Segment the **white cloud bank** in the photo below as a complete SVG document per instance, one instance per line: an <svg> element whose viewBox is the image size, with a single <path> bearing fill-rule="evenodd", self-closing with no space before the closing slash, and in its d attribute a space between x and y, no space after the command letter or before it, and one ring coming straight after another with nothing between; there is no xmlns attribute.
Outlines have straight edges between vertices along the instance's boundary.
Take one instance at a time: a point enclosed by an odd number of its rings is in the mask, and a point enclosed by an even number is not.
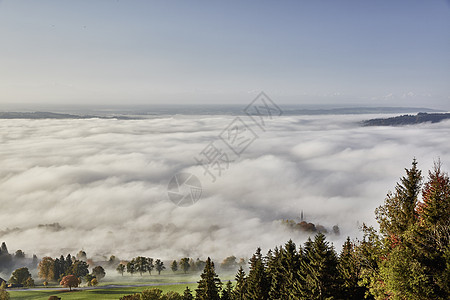
<svg viewBox="0 0 450 300"><path fill-rule="evenodd" d="M193 159L232 121L234 117L206 116L162 118L143 120L0 120L0 241L5 241L11 249L21 249L30 254L55 256L84 249L90 255L116 255L124 258L141 255L170 259L184 256L199 257L212 256L220 259L229 255L249 257L259 245L265 251L292 238L299 244L307 238L303 235L286 231L277 220L298 217L302 209L307 220L330 227L338 223L342 233L340 237L329 237L339 249L346 235L356 236L358 222L375 223L373 212L416 156L423 171L430 168L434 159L440 157L444 163L450 163L450 122L402 127L360 127L357 122L374 116L301 116L276 118L268 124L266 132L256 131L260 137L213 184ZM195 205L185 208L176 207L167 197L167 185L171 177L179 171L193 172L203 183L203 196ZM52 231L37 225L60 223L64 230Z"/></svg>

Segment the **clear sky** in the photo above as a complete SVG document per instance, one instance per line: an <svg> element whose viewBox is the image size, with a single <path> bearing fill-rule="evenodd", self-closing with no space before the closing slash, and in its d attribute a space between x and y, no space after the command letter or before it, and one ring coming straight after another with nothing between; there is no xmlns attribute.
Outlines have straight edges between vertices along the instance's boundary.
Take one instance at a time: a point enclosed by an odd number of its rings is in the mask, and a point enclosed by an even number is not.
<svg viewBox="0 0 450 300"><path fill-rule="evenodd" d="M90 104L221 103L247 103L262 89L279 103L394 106L422 106L450 109L450 2L443 0L402 0L257 1L126 1L122 0L46 1L0 0L0 107L9 103Z"/></svg>

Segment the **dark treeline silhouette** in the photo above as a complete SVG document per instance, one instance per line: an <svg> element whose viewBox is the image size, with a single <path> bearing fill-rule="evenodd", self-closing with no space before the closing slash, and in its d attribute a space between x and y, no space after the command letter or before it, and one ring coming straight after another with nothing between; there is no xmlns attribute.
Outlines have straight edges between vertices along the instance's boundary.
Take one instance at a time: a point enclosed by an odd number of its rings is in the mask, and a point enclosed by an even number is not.
<svg viewBox="0 0 450 300"><path fill-rule="evenodd" d="M409 125L429 122L432 123L437 123L450 118L450 113L419 113L416 115L405 115L387 118L380 118L363 121L363 126L396 126Z"/></svg>

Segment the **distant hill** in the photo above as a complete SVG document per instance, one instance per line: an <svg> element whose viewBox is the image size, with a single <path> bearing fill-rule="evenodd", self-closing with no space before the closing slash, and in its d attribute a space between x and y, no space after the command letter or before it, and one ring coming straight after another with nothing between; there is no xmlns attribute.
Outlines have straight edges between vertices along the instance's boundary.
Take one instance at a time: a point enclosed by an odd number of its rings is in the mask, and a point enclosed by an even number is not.
<svg viewBox="0 0 450 300"><path fill-rule="evenodd" d="M43 112L0 112L0 119L88 119L92 118L113 119L135 119L130 117L122 116L116 116L110 117L90 115L77 115L61 113Z"/></svg>
<svg viewBox="0 0 450 300"><path fill-rule="evenodd" d="M436 110L427 108L407 107L352 107L340 108L306 109L288 106L283 106L283 115L327 115L366 114L382 114L405 113L430 112L439 112Z"/></svg>
<svg viewBox="0 0 450 300"><path fill-rule="evenodd" d="M416 115L405 115L387 118L380 118L363 121L363 126L398 126L416 124L429 122L432 123L437 123L441 121L446 119L450 119L450 113L419 113Z"/></svg>

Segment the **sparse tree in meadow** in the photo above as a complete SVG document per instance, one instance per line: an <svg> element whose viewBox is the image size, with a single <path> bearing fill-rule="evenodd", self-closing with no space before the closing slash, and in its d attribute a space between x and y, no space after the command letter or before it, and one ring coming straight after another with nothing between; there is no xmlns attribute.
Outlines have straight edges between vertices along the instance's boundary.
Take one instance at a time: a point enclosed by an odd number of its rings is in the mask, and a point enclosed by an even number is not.
<svg viewBox="0 0 450 300"><path fill-rule="evenodd" d="M147 270L151 276L151 273L155 267L153 258L148 258L150 257L146 258L146 263L147 261L146 267L147 265Z"/></svg>
<svg viewBox="0 0 450 300"><path fill-rule="evenodd" d="M135 266L133 261L131 261L127 263L126 268L127 273L130 273L132 276L136 271Z"/></svg>
<svg viewBox="0 0 450 300"><path fill-rule="evenodd" d="M155 268L158 273L159 276L161 272L161 271L165 269L165 267L163 261L162 261L159 259L158 258L155 262Z"/></svg>
<svg viewBox="0 0 450 300"><path fill-rule="evenodd" d="M26 285L28 279L31 278L31 275L28 269L29 268L24 267L22 268L16 269L12 274L10 279L9 280L10 283L15 284ZM28 283L30 283L29 280Z"/></svg>
<svg viewBox="0 0 450 300"><path fill-rule="evenodd" d="M69 275L74 275L79 278L81 278L89 274L88 265L85 261L75 261L66 272Z"/></svg>
<svg viewBox="0 0 450 300"><path fill-rule="evenodd" d="M19 260L21 260L25 259L25 253L21 250L20 249L16 251L14 255L14 259Z"/></svg>
<svg viewBox="0 0 450 300"><path fill-rule="evenodd" d="M119 263L116 269L123 277L123 275L126 269L126 267L123 263Z"/></svg>
<svg viewBox="0 0 450 300"><path fill-rule="evenodd" d="M237 264L236 257L234 256L230 256L226 258L225 258L222 262L220 266L222 269L227 270L236 270Z"/></svg>
<svg viewBox="0 0 450 300"><path fill-rule="evenodd" d="M87 255L85 251L81 250L77 253L76 258L78 260L88 261L87 260Z"/></svg>
<svg viewBox="0 0 450 300"><path fill-rule="evenodd" d="M179 264L184 273L186 274L190 268L190 259L186 257L187 258L183 258L180 260L180 264Z"/></svg>
<svg viewBox="0 0 450 300"><path fill-rule="evenodd" d="M38 276L46 281L51 281L55 279L55 261L50 257L45 257L39 262L38 267Z"/></svg>
<svg viewBox="0 0 450 300"><path fill-rule="evenodd" d="M92 273L95 277L99 281L105 277L106 273L103 267L101 266L97 266L93 268Z"/></svg>
<svg viewBox="0 0 450 300"><path fill-rule="evenodd" d="M117 262L118 261L115 255L111 255L108 261L108 263L110 266L114 266Z"/></svg>
<svg viewBox="0 0 450 300"><path fill-rule="evenodd" d="M172 264L171 265L171 270L175 273L178 269L178 264L176 260L173 260Z"/></svg>
<svg viewBox="0 0 450 300"><path fill-rule="evenodd" d="M68 276L64 276L59 284L65 287L69 287L70 292L71 291L73 287L78 287L79 283L79 280L77 276L73 275L66 275Z"/></svg>
<svg viewBox="0 0 450 300"><path fill-rule="evenodd" d="M135 267L135 271L139 273L142 277L143 273L144 273L148 271L148 262L146 258L141 256L139 256L137 257L132 259L132 261Z"/></svg>

